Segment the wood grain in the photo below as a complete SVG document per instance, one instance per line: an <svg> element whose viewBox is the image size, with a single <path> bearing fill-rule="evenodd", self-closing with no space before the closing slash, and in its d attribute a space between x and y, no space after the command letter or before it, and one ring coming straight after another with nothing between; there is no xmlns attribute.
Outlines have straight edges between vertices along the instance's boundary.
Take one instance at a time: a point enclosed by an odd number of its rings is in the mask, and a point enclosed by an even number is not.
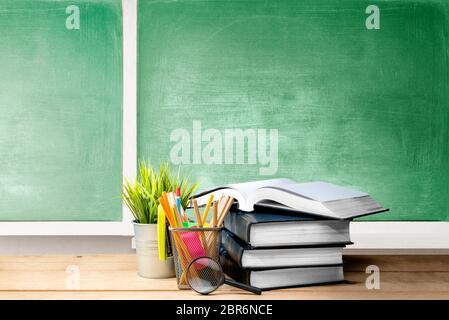
<svg viewBox="0 0 449 320"><path fill-rule="evenodd" d="M6 256L0 257L0 299L281 299L285 300L292 299L449 299L449 271L447 267L449 255L401 256L345 256L345 278L347 283L267 291L259 297L228 286L223 286L214 294L204 297L188 290L178 290L175 279L143 279L136 274L135 255L99 255L97 256ZM381 286L380 290L368 290L365 286L366 275L365 267L372 264L379 266ZM69 275L66 271L69 266L79 267L80 277L79 290L67 289L66 280Z"/></svg>

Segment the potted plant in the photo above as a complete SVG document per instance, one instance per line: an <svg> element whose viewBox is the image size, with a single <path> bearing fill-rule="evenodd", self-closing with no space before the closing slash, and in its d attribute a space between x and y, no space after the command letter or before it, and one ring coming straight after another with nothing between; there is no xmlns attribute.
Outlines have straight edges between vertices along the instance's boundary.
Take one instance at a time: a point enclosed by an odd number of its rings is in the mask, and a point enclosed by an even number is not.
<svg viewBox="0 0 449 320"><path fill-rule="evenodd" d="M187 207L190 198L199 185L190 183L189 179L181 176L180 171L175 173L170 170L168 163L160 165L158 171L150 164L142 160L138 164L138 173L134 182L129 182L126 178L123 184L122 197L125 203L133 214L134 218L133 224L134 226L136 249L138 264L138 274L143 277L148 278L166 278L175 276L173 257L172 255L163 260L159 258L158 246L157 223L159 200L163 192L170 192L175 191L179 186L181 193L181 201L183 208ZM168 251L170 246L165 246ZM168 241L167 238L162 241Z"/></svg>

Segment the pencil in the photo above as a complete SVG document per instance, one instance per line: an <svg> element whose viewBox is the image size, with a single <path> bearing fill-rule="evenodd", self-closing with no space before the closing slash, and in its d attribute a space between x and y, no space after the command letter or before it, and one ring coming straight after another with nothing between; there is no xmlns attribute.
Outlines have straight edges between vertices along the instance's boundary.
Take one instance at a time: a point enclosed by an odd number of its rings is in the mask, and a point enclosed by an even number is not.
<svg viewBox="0 0 449 320"><path fill-rule="evenodd" d="M218 214L218 201L214 201L213 206L213 212L212 223L212 227L216 227Z"/></svg>
<svg viewBox="0 0 449 320"><path fill-rule="evenodd" d="M218 220L222 214L223 210L229 199L229 196L225 196L221 198L218 205Z"/></svg>
<svg viewBox="0 0 449 320"><path fill-rule="evenodd" d="M171 227L174 228L176 227L176 223L173 218L172 214L167 197L167 196L166 192L163 192L161 198L159 199L162 206L166 214L166 216L168 220Z"/></svg>
<svg viewBox="0 0 449 320"><path fill-rule="evenodd" d="M202 227L203 226L201 216L199 211L198 206L196 199L193 199L193 204L196 217L198 225L198 227Z"/></svg>
<svg viewBox="0 0 449 320"><path fill-rule="evenodd" d="M171 217L169 209L168 210L165 204L163 204L163 202L162 197L160 201L160 202L163 208L164 213L165 211L165 216L170 226L170 227L174 228L175 226L175 224Z"/></svg>
<svg viewBox="0 0 449 320"><path fill-rule="evenodd" d="M219 213L222 205L223 205L223 201L225 197L224 194L222 194L218 202L218 211Z"/></svg>
<svg viewBox="0 0 449 320"><path fill-rule="evenodd" d="M210 207L213 200L214 196L215 195L211 194L208 201L204 212L202 218L202 225L205 225L206 221L207 223L207 218Z"/></svg>
<svg viewBox="0 0 449 320"><path fill-rule="evenodd" d="M174 211L174 212L178 226L178 227L182 227L182 219L180 213L178 211L176 203L173 207Z"/></svg>
<svg viewBox="0 0 449 320"><path fill-rule="evenodd" d="M229 198L221 213L218 221L217 224L218 227L221 226L226 216L230 210L230 208L232 205L234 201L234 198L230 197Z"/></svg>
<svg viewBox="0 0 449 320"><path fill-rule="evenodd" d="M179 215L180 214L182 221L183 221L187 222L188 220L185 212L183 208L182 207L180 198L177 195L176 200L176 206L178 210Z"/></svg>

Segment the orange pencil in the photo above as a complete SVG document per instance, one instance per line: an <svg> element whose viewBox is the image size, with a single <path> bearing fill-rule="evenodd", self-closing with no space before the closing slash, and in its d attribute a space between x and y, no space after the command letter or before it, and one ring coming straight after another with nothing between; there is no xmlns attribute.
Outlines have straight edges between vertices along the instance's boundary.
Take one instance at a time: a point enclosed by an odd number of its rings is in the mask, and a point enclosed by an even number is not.
<svg viewBox="0 0 449 320"><path fill-rule="evenodd" d="M172 219L171 215L168 212L167 214L168 210L167 210L165 205L163 205L162 206L165 213L165 215L170 227L176 227L176 226L173 220ZM161 203L162 204L163 202L162 197L160 201Z"/></svg>
<svg viewBox="0 0 449 320"><path fill-rule="evenodd" d="M176 228L176 222L173 217L168 200L166 192L163 192L161 197L160 202L162 204L163 208L166 213L166 217L167 217L172 228Z"/></svg>

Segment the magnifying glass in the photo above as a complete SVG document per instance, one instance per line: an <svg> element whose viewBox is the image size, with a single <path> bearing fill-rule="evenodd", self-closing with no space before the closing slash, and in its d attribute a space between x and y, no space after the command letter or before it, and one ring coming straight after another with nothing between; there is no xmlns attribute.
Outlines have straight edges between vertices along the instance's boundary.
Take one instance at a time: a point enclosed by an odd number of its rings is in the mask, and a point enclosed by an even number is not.
<svg viewBox="0 0 449 320"><path fill-rule="evenodd" d="M186 273L188 283L191 289L201 294L206 295L213 292L223 284L227 284L253 293L259 295L263 291L259 288L251 286L228 279L225 276L221 266L218 262L211 258L206 256L202 256L195 259L188 265Z"/></svg>

